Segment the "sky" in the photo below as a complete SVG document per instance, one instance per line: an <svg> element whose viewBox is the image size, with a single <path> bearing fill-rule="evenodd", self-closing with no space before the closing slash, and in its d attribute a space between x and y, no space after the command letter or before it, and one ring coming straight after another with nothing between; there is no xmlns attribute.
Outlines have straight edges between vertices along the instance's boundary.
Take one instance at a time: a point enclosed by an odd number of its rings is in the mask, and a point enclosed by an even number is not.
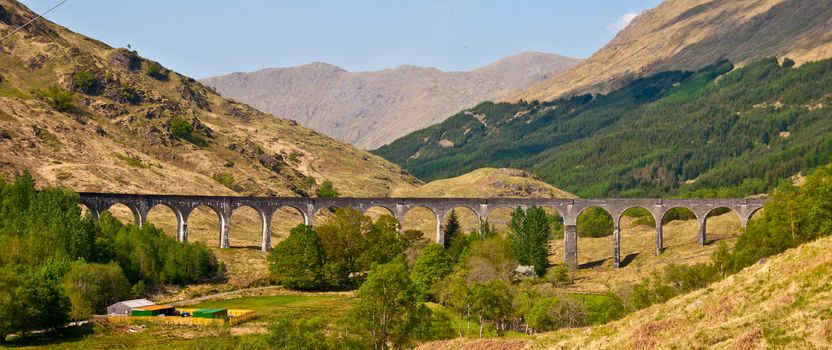
<svg viewBox="0 0 832 350"><path fill-rule="evenodd" d="M658 5L660 0L429 0L412 1L384 0L323 1L319 0L280 1L276 0L140 0L70 0L44 17L77 32L95 38L115 47L130 46L144 56L191 77L199 78L272 67L290 67L318 61L333 64L351 71L379 70L404 65L430 66L448 71L469 70L523 51L539 51L586 58L610 40L640 12ZM43 13L60 0L22 0L34 12Z"/></svg>

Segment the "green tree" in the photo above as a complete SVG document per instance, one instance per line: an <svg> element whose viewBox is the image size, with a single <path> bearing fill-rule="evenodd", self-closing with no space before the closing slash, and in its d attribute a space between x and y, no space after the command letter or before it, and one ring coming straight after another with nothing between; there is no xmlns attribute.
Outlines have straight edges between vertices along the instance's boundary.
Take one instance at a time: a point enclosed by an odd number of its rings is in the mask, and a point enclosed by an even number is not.
<svg viewBox="0 0 832 350"><path fill-rule="evenodd" d="M614 226L613 219L604 209L597 207L591 207L586 209L578 216L577 223L577 233L579 237L604 237L612 235Z"/></svg>
<svg viewBox="0 0 832 350"><path fill-rule="evenodd" d="M548 266L548 242L551 232L550 220L542 207L533 206L525 210L518 207L512 212L510 221L508 227L508 237L513 257L522 265L530 265L534 267L535 273L539 276L543 276Z"/></svg>
<svg viewBox="0 0 832 350"><path fill-rule="evenodd" d="M457 216L455 210L451 210L450 214L446 222L443 226L444 246L446 249L450 247L457 236L461 234L462 229Z"/></svg>
<svg viewBox="0 0 832 350"><path fill-rule="evenodd" d="M69 319L68 315L70 308L70 303L68 299L62 292L58 284L59 280L68 268L66 263L58 260L52 260L31 272L24 283L26 294L26 305L31 306L26 311L26 324L23 330L40 329L54 329L64 325Z"/></svg>
<svg viewBox="0 0 832 350"><path fill-rule="evenodd" d="M288 237L276 245L274 249L269 253L270 269L273 278L286 288L295 289L312 289L320 286L323 277L324 259L324 253L322 245L318 236L310 226L301 224L291 230Z"/></svg>
<svg viewBox="0 0 832 350"><path fill-rule="evenodd" d="M512 308L512 299L507 285L501 281L497 280L492 280L482 284L478 283L473 285L471 289L471 311L478 317L480 325L479 335L481 339L483 335L483 328L486 322L492 323L499 334L503 328L502 326L511 314Z"/></svg>
<svg viewBox="0 0 832 350"><path fill-rule="evenodd" d="M402 256L386 264L374 266L367 278L357 292L358 299L349 316L357 330L363 332L368 335L373 349L387 349L391 347L398 348L403 347L410 339L410 333L414 324L422 321L414 318L414 313L417 309L417 303L403 255Z"/></svg>
<svg viewBox="0 0 832 350"><path fill-rule="evenodd" d="M67 274L63 276L61 283L64 292L68 297L71 303L70 317L75 320L85 320L95 313L103 313L108 305L127 298L130 292L130 286L120 266L114 262L103 264L76 262L72 266Z"/></svg>
<svg viewBox="0 0 832 350"><path fill-rule="evenodd" d="M500 236L496 236L485 240L478 240L472 243L463 263L467 282L470 286L476 283L485 283L491 280L499 279L506 284L511 284L513 275L518 263L513 257L511 253L511 249L507 239Z"/></svg>
<svg viewBox="0 0 832 350"><path fill-rule="evenodd" d="M453 270L453 265L451 260L444 248L440 245L436 243L431 243L422 250L420 255L414 265L410 276L417 294L421 298L425 298L432 289L434 284L449 275Z"/></svg>
<svg viewBox="0 0 832 350"><path fill-rule="evenodd" d="M549 331L569 327L576 327L584 324L584 309L581 302L569 297L563 297L561 298L546 298L538 300L532 308L530 312L529 322L532 327L540 331Z"/></svg>
<svg viewBox="0 0 832 350"><path fill-rule="evenodd" d="M373 228L373 224L370 218L359 211L348 207L337 209L332 217L327 223L315 228L324 249L325 261L325 270L329 283L334 285L347 284L351 282L351 274L365 271L370 267L363 264L365 261L361 257L367 245L367 237Z"/></svg>
<svg viewBox="0 0 832 350"><path fill-rule="evenodd" d="M330 180L324 180L319 188L316 192L318 197L339 197L339 194Z"/></svg>
<svg viewBox="0 0 832 350"><path fill-rule="evenodd" d="M433 288L433 293L441 304L449 307L456 312L458 321L457 326L458 334L461 338L463 335L462 330L463 320L468 322L468 333L470 333L470 312L471 308L470 291L465 278L465 274L463 270L458 270L435 284Z"/></svg>
<svg viewBox="0 0 832 350"><path fill-rule="evenodd" d="M374 263L387 263L397 256L404 253L407 248L409 243L405 236L398 234L398 221L390 215L382 215L373 223L372 227L365 236L366 246L359 259L362 266L370 266Z"/></svg>

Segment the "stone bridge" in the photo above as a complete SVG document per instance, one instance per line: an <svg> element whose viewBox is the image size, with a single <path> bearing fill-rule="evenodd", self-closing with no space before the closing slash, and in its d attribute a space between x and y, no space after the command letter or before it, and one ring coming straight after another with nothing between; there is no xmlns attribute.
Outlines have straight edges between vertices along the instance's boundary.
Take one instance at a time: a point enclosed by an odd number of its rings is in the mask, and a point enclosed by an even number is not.
<svg viewBox="0 0 832 350"><path fill-rule="evenodd" d="M442 224L447 213L456 208L467 208L474 212L479 220L485 220L494 209L538 206L555 209L563 216L564 231L564 262L572 268L577 268L577 218L582 211L591 207L601 208L610 214L614 221L613 242L613 267L620 266L620 223L623 213L630 208L644 208L651 213L656 223L656 254L661 254L663 247L662 220L667 212L674 208L687 208L695 214L699 224L698 239L699 245L705 245L707 235L706 226L708 214L719 208L731 208L738 216L743 229L753 214L762 207L766 200L761 198L749 199L629 199L619 198L595 199L489 198L485 199L467 198L326 198L226 196L157 195L97 193L80 193L80 203L86 207L96 220L102 212L117 204L123 204L131 210L139 227L144 224L150 209L160 205L170 208L177 218L177 240L188 241L188 217L197 206L210 207L219 217L219 248L229 248L229 221L233 212L242 207L251 207L260 215L262 224L261 249L265 251L270 249L271 218L278 208L292 207L302 214L305 224L312 225L314 216L319 210L334 207L350 207L363 212L372 207L386 208L401 224L406 212L414 208L425 207L436 216L436 242L444 243Z"/></svg>

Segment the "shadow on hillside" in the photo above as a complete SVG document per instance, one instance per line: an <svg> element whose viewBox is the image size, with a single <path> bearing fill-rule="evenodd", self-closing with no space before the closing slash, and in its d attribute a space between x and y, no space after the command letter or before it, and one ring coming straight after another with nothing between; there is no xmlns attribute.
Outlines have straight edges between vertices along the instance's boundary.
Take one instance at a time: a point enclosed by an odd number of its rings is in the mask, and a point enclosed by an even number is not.
<svg viewBox="0 0 832 350"><path fill-rule="evenodd" d="M591 269L597 267L599 267L603 265L605 261L610 260L610 258L607 258L599 260L593 261L577 265L579 269Z"/></svg>
<svg viewBox="0 0 832 350"><path fill-rule="evenodd" d="M60 344L79 341L88 336L94 334L92 322L77 326L70 326L53 330L47 331L16 338L2 343L3 347L10 348L40 346L54 346Z"/></svg>
<svg viewBox="0 0 832 350"><path fill-rule="evenodd" d="M620 263L620 268L622 268L627 266L641 253L631 253L624 257L624 258Z"/></svg>

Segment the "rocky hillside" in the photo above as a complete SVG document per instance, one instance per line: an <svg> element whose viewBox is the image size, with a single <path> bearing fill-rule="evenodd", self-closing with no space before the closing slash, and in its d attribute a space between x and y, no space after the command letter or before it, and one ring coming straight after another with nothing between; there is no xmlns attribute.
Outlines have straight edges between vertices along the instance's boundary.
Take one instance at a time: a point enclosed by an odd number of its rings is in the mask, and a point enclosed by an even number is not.
<svg viewBox="0 0 832 350"><path fill-rule="evenodd" d="M361 148L370 149L377 148L411 132L442 121L454 112L488 99L498 99L542 81L576 64L580 60L553 54L526 52L506 58L478 69L462 72L446 72L431 68L404 66L393 69L365 72L352 72L324 63L316 63L290 68L271 68L249 73L235 73L224 76L202 79L204 84L215 87L223 95L249 104L261 110L287 117L315 130Z"/></svg>
<svg viewBox="0 0 832 350"><path fill-rule="evenodd" d="M341 194L358 196L383 195L408 181L408 176L398 167L378 157L309 130L292 121L262 113L246 105L223 98L197 81L164 68L161 64L143 58L134 51L111 47L41 18L0 42L0 175L9 178L27 170L33 174L40 185L65 185L79 191L285 195L310 195L327 178ZM36 16L28 8L12 0L0 0L0 34L4 35Z"/></svg>
<svg viewBox="0 0 832 350"><path fill-rule="evenodd" d="M832 2L812 0L667 0L655 8L639 15L609 43L586 60L568 70L507 99L514 102L518 99L549 101L562 95L584 92L606 92L622 86L636 78L667 70L694 70L714 63L720 59L742 64L747 61L767 57L790 57L798 63L832 57Z"/></svg>

